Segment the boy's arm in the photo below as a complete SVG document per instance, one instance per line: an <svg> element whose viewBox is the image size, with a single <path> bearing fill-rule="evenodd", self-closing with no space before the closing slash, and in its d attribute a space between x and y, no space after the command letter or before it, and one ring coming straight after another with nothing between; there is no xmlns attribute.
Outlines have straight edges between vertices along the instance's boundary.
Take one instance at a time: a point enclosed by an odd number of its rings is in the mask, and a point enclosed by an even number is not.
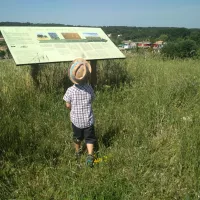
<svg viewBox="0 0 200 200"><path fill-rule="evenodd" d="M63 98L63 99L66 103L66 108L70 110L71 110L71 97L70 92L71 91L67 90Z"/></svg>

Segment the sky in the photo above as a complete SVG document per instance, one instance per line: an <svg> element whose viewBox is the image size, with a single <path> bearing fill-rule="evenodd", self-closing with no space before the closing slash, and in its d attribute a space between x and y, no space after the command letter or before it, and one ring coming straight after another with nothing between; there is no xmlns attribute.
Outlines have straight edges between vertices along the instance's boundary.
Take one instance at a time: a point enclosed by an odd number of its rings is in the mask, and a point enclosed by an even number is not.
<svg viewBox="0 0 200 200"><path fill-rule="evenodd" d="M96 26L126 26L149 27L175 27L196 28L200 28L200 0L120 0L101 0L97 1L87 0L33 0L8 0L0 2L0 22L19 22L42 23L58 23L67 25Z"/></svg>

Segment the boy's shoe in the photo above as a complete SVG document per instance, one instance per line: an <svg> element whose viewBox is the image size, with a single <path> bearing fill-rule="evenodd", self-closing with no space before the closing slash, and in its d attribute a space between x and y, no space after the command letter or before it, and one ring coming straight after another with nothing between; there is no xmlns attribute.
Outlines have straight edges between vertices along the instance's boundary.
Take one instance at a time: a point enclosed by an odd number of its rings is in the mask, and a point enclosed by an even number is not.
<svg viewBox="0 0 200 200"><path fill-rule="evenodd" d="M94 159L93 155L89 154L88 153L86 160L86 165L92 168L94 163Z"/></svg>

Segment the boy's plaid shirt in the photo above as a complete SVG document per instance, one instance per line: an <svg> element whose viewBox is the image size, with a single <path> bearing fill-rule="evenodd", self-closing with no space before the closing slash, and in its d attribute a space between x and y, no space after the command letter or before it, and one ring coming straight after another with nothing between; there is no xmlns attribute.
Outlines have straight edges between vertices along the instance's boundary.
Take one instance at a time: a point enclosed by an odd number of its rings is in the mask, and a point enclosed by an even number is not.
<svg viewBox="0 0 200 200"><path fill-rule="evenodd" d="M80 128L86 128L94 124L94 117L92 109L92 105L91 105L94 98L95 97L94 92L91 86L87 84L83 84L85 85L74 85L68 88L63 98L65 101L71 104L70 118L72 123L77 127Z"/></svg>

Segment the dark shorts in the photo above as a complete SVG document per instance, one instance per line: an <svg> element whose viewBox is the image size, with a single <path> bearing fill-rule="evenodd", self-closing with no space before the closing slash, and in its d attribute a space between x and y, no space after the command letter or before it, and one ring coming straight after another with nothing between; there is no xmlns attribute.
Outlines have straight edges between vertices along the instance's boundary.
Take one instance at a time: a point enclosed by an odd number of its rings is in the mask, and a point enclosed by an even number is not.
<svg viewBox="0 0 200 200"><path fill-rule="evenodd" d="M73 137L74 141L78 139L78 140L83 141L83 139L85 139L85 143L88 144L95 144L96 142L96 138L95 134L94 125L91 126L86 128L81 129L77 127L72 123L73 135Z"/></svg>

